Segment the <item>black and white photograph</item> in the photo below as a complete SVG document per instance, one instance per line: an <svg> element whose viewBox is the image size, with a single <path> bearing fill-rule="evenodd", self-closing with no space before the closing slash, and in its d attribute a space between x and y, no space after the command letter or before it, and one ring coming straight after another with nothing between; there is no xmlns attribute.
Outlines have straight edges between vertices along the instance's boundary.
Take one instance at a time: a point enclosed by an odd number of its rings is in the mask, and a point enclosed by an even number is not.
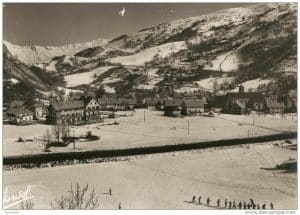
<svg viewBox="0 0 300 215"><path fill-rule="evenodd" d="M31 209L38 214L51 210L104 210L171 210L190 211L243 214L259 214L281 212L287 214L296 214L298 209L297 142L298 121L297 117L298 23L298 2L256 2L252 1L212 2L59 2L8 2L2 2L2 194L2 211L20 212Z"/></svg>

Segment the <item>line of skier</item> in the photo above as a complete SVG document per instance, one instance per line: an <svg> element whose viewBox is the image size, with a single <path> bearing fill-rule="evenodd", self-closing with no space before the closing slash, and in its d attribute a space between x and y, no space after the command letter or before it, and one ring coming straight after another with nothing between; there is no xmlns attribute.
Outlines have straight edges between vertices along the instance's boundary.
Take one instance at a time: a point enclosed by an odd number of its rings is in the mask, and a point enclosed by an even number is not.
<svg viewBox="0 0 300 215"><path fill-rule="evenodd" d="M275 209L273 203L270 203L269 208L267 208L267 206L265 203L261 205L259 203L255 203L253 199L249 199L251 200L247 203L246 201L241 201L237 202L234 200L229 200L225 199L224 201L223 208L221 205L221 200L218 198L216 201L216 205L214 205L218 208L235 209L245 210L250 209L264 210L265 209ZM214 206L212 205L211 205L211 201L210 197L207 197L206 200L206 205L209 206ZM198 204L202 204L202 196L199 196L198 199ZM196 203L196 197L195 194L192 198L192 203Z"/></svg>

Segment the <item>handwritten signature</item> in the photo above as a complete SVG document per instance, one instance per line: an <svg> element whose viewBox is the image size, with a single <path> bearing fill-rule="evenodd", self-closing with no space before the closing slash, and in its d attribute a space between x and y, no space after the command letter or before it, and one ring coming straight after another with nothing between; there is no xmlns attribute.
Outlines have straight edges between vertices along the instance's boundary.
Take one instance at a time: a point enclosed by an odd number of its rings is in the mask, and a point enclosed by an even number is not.
<svg viewBox="0 0 300 215"><path fill-rule="evenodd" d="M34 197L31 192L31 187L29 184L26 189L27 190L19 190L19 192L18 193L10 194L8 192L8 187L5 188L5 190L3 198L3 208L6 209L7 209L19 204L20 203L31 199L34 198Z"/></svg>

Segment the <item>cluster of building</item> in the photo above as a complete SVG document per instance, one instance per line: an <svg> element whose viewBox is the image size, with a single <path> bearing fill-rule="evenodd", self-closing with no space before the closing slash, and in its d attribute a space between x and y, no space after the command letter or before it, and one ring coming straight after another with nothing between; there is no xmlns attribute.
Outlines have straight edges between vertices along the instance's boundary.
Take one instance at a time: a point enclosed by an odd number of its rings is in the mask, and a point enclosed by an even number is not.
<svg viewBox="0 0 300 215"><path fill-rule="evenodd" d="M43 120L50 124L67 124L78 125L82 124L91 123L102 122L104 118L112 116L115 111L119 111L132 110L137 106L137 101L133 99L122 98L118 99L114 97L102 96L104 97L97 99L92 97L86 96L88 97L83 97L77 100L58 102L53 102L48 105L41 103L37 103L32 106L27 105L25 102L21 101L13 100L10 104L4 105L3 117L4 121L11 123L11 124L24 125L33 123L36 120Z"/></svg>
<svg viewBox="0 0 300 215"><path fill-rule="evenodd" d="M20 125L29 124L36 120L43 120L50 124L66 124L77 125L91 123L102 122L104 118L113 117L115 111L119 111L132 110L139 107L164 111L164 116L185 116L192 115L194 116L201 115L206 112L219 112L233 114L247 114L253 111L260 113L281 114L285 112L297 112L297 105L295 95L287 95L282 102L278 102L277 99L266 98L263 94L256 92L244 92L242 85L237 93L230 93L220 96L207 97L198 95L194 96L172 97L158 97L154 96L141 99L117 98L111 95L106 95L97 99L92 96L84 96L77 100L58 102L53 102L48 104L42 103L37 103L32 106L27 106L23 101L13 101L9 104L4 105L3 118L7 122Z"/></svg>
<svg viewBox="0 0 300 215"><path fill-rule="evenodd" d="M41 118L46 115L46 110L42 104L36 104L34 108L34 111L29 108L28 107L25 102L17 100L15 100L8 104L4 104L3 109L3 120L4 122L8 122L14 124L23 125L32 123L34 119L38 119Z"/></svg>
<svg viewBox="0 0 300 215"><path fill-rule="evenodd" d="M244 87L240 85L238 93L229 93L225 95L215 97L212 106L215 112L220 112L234 114L247 114L253 111L260 113L278 114L282 114L289 109L294 110L290 112L297 112L296 100L292 103L288 104L283 101L279 102L276 97L266 98L262 93L256 92L244 92Z"/></svg>
<svg viewBox="0 0 300 215"><path fill-rule="evenodd" d="M164 111L164 115L167 116L171 116L175 117L183 115L193 115L195 116L200 115L205 112L205 107L206 103L205 99L193 98L174 99L170 99L147 98L144 102L145 107L152 110L154 109Z"/></svg>
<svg viewBox="0 0 300 215"><path fill-rule="evenodd" d="M148 108L153 109L163 110L166 116L196 115L200 115L203 113L213 111L213 112L233 114L249 114L252 110L258 113L281 114L288 112L297 112L297 105L296 100L294 96L286 96L283 101L279 102L276 98L266 98L262 93L256 92L244 92L244 87L240 85L239 92L235 93L228 93L225 95L219 96L215 96L211 98L202 97L202 99L196 98L190 98L156 99L146 99L145 104Z"/></svg>

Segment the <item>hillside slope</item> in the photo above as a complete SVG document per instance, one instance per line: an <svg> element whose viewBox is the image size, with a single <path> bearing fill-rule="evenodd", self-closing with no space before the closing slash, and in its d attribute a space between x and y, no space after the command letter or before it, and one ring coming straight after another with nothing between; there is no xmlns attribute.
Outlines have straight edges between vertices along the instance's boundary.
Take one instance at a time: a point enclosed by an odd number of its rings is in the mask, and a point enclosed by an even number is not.
<svg viewBox="0 0 300 215"><path fill-rule="evenodd" d="M107 88L116 90L117 94L128 94L140 89L150 90L166 88L180 92L197 90L222 93L234 91L239 84L245 83L247 90L258 90L266 92L272 88L272 93L282 94L296 88L297 60L297 3L263 3L241 8L233 8L195 17L191 17L160 24L149 28L143 29L135 33L122 35L109 41L101 39L87 43L64 46L59 48L41 47L19 47L4 41L8 51L13 57L26 65L34 65L41 73L56 73L56 76L66 76L69 83L72 83L72 88L80 87L80 73L86 73L97 70L103 70L104 72L93 74L92 85L103 85ZM111 69L105 70L106 66Z"/></svg>

